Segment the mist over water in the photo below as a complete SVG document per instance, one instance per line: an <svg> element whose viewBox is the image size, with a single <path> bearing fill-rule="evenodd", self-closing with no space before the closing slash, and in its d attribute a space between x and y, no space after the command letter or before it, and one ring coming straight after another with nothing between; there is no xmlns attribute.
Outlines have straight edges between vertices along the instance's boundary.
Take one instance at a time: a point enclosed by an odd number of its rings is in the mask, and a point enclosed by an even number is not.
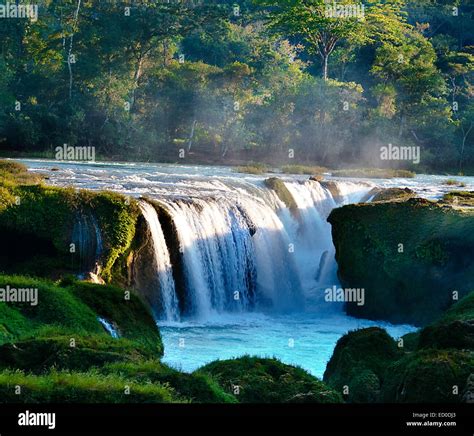
<svg viewBox="0 0 474 436"><path fill-rule="evenodd" d="M348 317L343 312L341 303L324 302L324 289L337 285L337 267L328 216L334 207L361 201L374 186L408 186L427 198L436 198L443 193L442 177L420 176L413 180L335 180L337 195L325 185L302 176L280 176L297 207L289 209L274 191L264 186L265 177L237 174L226 168L136 164L83 164L61 163L55 172L48 171L52 164L42 161L26 161L34 171L47 173L51 184L62 186L70 185L90 189L108 189L137 197L154 199L171 219L176 233L183 264L184 295L177 292L170 252L159 215L151 203L141 200L140 207L151 234L155 256L150 266L156 269L159 286L153 311L160 326L165 346L164 362L189 372L215 359L236 357L246 354L280 358L284 362L300 365L315 375L321 376L338 338L351 329L380 325L396 338L412 330L411 326L396 326ZM179 304L183 297L186 304Z"/></svg>

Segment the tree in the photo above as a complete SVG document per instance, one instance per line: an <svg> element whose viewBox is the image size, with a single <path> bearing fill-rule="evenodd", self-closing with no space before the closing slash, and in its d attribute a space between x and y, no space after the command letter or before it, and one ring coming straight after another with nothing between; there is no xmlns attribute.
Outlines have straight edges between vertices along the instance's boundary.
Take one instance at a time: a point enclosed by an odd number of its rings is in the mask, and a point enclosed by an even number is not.
<svg viewBox="0 0 474 436"><path fill-rule="evenodd" d="M404 24L403 15L401 11L402 3L396 0L380 4L361 6L355 5L354 0L344 0L332 3L325 0L255 0L260 4L269 8L267 23L270 30L276 34L301 40L307 47L308 51L311 55L319 56L322 68L322 76L326 81L329 77L328 68L328 60L340 41L349 41L354 45L362 45L381 35L396 35Z"/></svg>

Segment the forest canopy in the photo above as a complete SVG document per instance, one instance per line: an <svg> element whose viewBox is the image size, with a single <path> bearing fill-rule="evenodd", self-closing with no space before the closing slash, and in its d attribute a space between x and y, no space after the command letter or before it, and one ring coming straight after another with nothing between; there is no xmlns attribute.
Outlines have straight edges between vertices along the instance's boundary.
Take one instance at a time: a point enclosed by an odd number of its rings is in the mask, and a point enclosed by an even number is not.
<svg viewBox="0 0 474 436"><path fill-rule="evenodd" d="M22 18L0 16L0 152L4 155L54 157L54 148L65 145L95 147L98 159L235 164L252 161L273 164L309 163L334 168L351 166L398 167L426 171L474 174L474 4L467 0L389 0L373 1L341 0L336 3L322 0L158 1L30 1L38 6L38 17ZM380 148L389 146L421 148L420 163L380 160Z"/></svg>

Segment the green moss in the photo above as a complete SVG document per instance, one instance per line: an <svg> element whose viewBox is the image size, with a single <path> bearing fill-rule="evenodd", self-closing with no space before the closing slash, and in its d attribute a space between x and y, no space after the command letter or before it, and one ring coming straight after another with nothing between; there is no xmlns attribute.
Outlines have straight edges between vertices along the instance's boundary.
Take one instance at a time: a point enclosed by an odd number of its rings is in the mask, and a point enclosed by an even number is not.
<svg viewBox="0 0 474 436"><path fill-rule="evenodd" d="M383 189L375 194L373 198L372 197L372 202L397 201L404 201L408 199L416 196L415 192L408 188L386 188L388 189Z"/></svg>
<svg viewBox="0 0 474 436"><path fill-rule="evenodd" d="M0 254L0 271L26 274L56 276L66 273L81 273L81 263L84 253L79 253L79 247L72 253L71 246L73 242L73 229L80 216L94 216L100 229L103 244L101 256L97 261L102 265L102 276L107 282L112 280L111 270L119 257L125 254L133 239L139 210L136 202L116 193L80 191L68 188L59 188L40 185L15 185L6 190L0 190L0 236L13 248L10 256ZM28 241L28 251L20 249L21 244L15 248L14 241Z"/></svg>
<svg viewBox="0 0 474 436"><path fill-rule="evenodd" d="M159 330L149 310L136 295L128 291L111 286L104 286L87 283L78 282L68 288L75 297L90 308L94 313L114 324L121 336L144 346L157 357L163 355L163 346Z"/></svg>
<svg viewBox="0 0 474 436"><path fill-rule="evenodd" d="M443 201L450 204L462 207L474 207L474 192L470 191L453 191L448 193L443 196Z"/></svg>
<svg viewBox="0 0 474 436"><path fill-rule="evenodd" d="M181 397L197 403L235 403L236 401L234 397L223 390L212 378L205 374L190 374L184 373L174 370L155 360L138 363L116 363L106 365L101 371L107 374L117 374L127 379L131 379L141 384L158 383L172 387L175 392Z"/></svg>
<svg viewBox="0 0 474 436"><path fill-rule="evenodd" d="M71 331L67 336L64 331L59 335L53 331L43 330L33 338L21 340L14 343L0 346L0 368L18 369L35 373L44 373L49 371L53 368L60 370L70 370L83 371L95 367L101 367L107 363L124 361L131 362L149 359L154 357L153 352L136 343L126 339L115 339L104 334L83 336Z"/></svg>
<svg viewBox="0 0 474 436"><path fill-rule="evenodd" d="M343 286L349 288L363 288L365 292L365 303L362 307L352 303L346 304L346 311L351 315L372 319L381 319L397 323L409 323L417 325L425 325L439 317L452 303L452 290L458 290L461 297L471 291L474 280L474 258L473 254L474 240L474 212L470 209L461 210L444 204L416 198L407 201L368 203L346 206L333 210L328 220L332 225L332 231L338 265L338 274Z"/></svg>
<svg viewBox="0 0 474 436"><path fill-rule="evenodd" d="M460 300L447 310L440 319L438 323L447 323L458 320L461 321L468 321L474 319L474 292L472 292Z"/></svg>
<svg viewBox="0 0 474 436"><path fill-rule="evenodd" d="M474 371L474 353L455 350L434 350L428 349L409 354L388 367L382 386L382 398L383 402L410 403L456 403L461 401L462 394L465 389L469 375ZM457 386L458 393L454 392Z"/></svg>
<svg viewBox="0 0 474 436"><path fill-rule="evenodd" d="M135 348L147 357L160 357L163 353L163 346L158 328L150 312L137 296L118 288L71 281L65 281L65 287L57 286L45 280L13 276L0 276L0 288L4 288L8 285L15 288L38 288L38 304L34 306L22 303L0 303L0 345L7 342L14 342L20 339L40 337L45 338L65 336L66 332L69 337L77 337L101 334L106 339L111 338L99 322L98 317L104 318L115 326L121 337L133 342Z"/></svg>
<svg viewBox="0 0 474 436"><path fill-rule="evenodd" d="M107 376L93 371L85 373L63 372L54 372L41 376L29 375L19 371L2 371L0 375L0 403L38 403L42 404L49 403L105 403L109 404L122 403L167 403L183 401L178 398L170 387L157 384L141 384L125 379L113 374ZM16 386L21 386L21 395L16 394Z"/></svg>
<svg viewBox="0 0 474 436"><path fill-rule="evenodd" d="M110 282L112 278L112 270L114 265L118 258L126 253L131 244L135 234L136 225L139 214L139 207L135 200L129 199L120 194L109 192L90 193L83 193L87 196L88 204L99 222L99 226L103 235L105 253L103 259L103 267L102 276L106 281Z"/></svg>
<svg viewBox="0 0 474 436"><path fill-rule="evenodd" d="M284 364L275 359L265 359L246 356L238 359L212 362L195 372L195 374L207 374L214 378L225 391L234 396L236 400L242 403L281 403L300 402L323 403L338 403L342 401L341 396L319 380L300 368ZM239 386L239 391L236 395L235 386Z"/></svg>
<svg viewBox="0 0 474 436"><path fill-rule="evenodd" d="M14 340L19 337L26 334L34 329L34 323L23 315L16 309L4 303L0 303L0 344Z"/></svg>
<svg viewBox="0 0 474 436"><path fill-rule="evenodd" d="M332 356L328 363L323 379L329 385L341 393L346 385L349 389L347 400L351 402L373 402L377 398L381 380L387 366L403 355L396 343L384 330L377 327L372 327L350 332L339 339Z"/></svg>
<svg viewBox="0 0 474 436"><path fill-rule="evenodd" d="M419 331L415 332L408 333L402 336L401 339L403 339L403 350L408 352L417 350L418 349L419 337Z"/></svg>
<svg viewBox="0 0 474 436"><path fill-rule="evenodd" d="M283 181L280 179L272 177L273 178L266 179L264 182L267 188L271 189L275 191L279 198L292 212L296 212L298 208L296 203L293 197Z"/></svg>
<svg viewBox="0 0 474 436"><path fill-rule="evenodd" d="M97 314L73 295L68 290L58 287L47 281L25 277L0 275L0 288L4 289L8 286L18 289L25 289L30 288L38 290L38 301L36 306L29 303L0 303L0 312L3 316L0 319L1 330L7 333L2 337L0 332L0 344L7 341L16 339L27 334L35 334L36 330L47 325L71 329L78 333L101 333L103 329L97 319Z"/></svg>
<svg viewBox="0 0 474 436"><path fill-rule="evenodd" d="M458 349L462 350L467 349L474 350L474 291L457 303L451 308L435 323L421 330L418 347L421 348L452 349Z"/></svg>

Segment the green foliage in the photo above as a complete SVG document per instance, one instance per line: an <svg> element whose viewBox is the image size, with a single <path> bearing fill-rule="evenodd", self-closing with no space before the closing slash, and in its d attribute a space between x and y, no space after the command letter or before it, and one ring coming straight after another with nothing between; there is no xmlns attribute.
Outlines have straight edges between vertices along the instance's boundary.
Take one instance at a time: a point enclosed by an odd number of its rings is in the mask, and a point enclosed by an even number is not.
<svg viewBox="0 0 474 436"><path fill-rule="evenodd" d="M99 403L103 404L130 403L134 404L141 403L163 403L180 402L171 388L157 384L140 384L111 374L106 376L93 371L84 373L72 372L52 372L46 375L38 376L26 374L20 371L2 371L0 375L0 403L24 403L28 404L37 403L43 404L48 403ZM22 394L18 396L15 392L15 386L22 386ZM125 391L125 386L129 386L130 390L129 395Z"/></svg>
<svg viewBox="0 0 474 436"><path fill-rule="evenodd" d="M380 147L389 143L422 147L421 171L473 172L474 165L474 107L472 96L474 61L472 50L474 36L469 25L473 7L462 2L455 17L450 6L439 0L412 2L393 0L365 4L364 17L333 17L327 12L334 4L323 0L285 1L240 1L241 16L233 14L233 1L216 6L205 2L192 6L187 2L136 4L129 17L112 3L81 3L76 21L76 3L46 3L37 22L4 20L0 32L3 50L0 56L0 152L4 155L32 155L52 158L57 145L96 146L98 159L176 162L194 162L239 165L256 160L276 166L289 163L288 149L295 150L295 164L340 167L357 162L374 167L381 166ZM0 209L11 202L0 187ZM339 8L357 4L351 0L336 1ZM413 169L409 163L393 162L393 167ZM68 62L69 54L74 55L74 63Z"/></svg>
<svg viewBox="0 0 474 436"><path fill-rule="evenodd" d="M318 403L338 403L342 401L341 396L304 370L300 368L284 364L275 359L264 359L246 356L238 359L212 362L198 370L194 374L209 374L227 393L232 394L239 403L299 403L303 402ZM239 386L239 391L236 395L235 386Z"/></svg>
<svg viewBox="0 0 474 436"><path fill-rule="evenodd" d="M205 374L189 374L176 371L157 361L150 360L145 362L137 363L115 363L105 365L101 372L108 374L117 374L122 377L133 380L141 384L156 383L169 386L181 397L197 403L235 403L237 402L233 396L227 393L209 376Z"/></svg>
<svg viewBox="0 0 474 436"><path fill-rule="evenodd" d="M103 333L84 336L77 332L70 330L47 328L49 329L41 329L35 333L34 337L20 340L0 346L0 368L9 369L16 369L39 374L48 372L53 368L60 370L86 371L93 367L101 367L107 363L118 362L131 362L149 359L155 356L153 350L142 346L138 343L125 339L115 339Z"/></svg>
<svg viewBox="0 0 474 436"><path fill-rule="evenodd" d="M155 356L161 356L163 353L163 347L160 334L155 322L151 314L142 301L135 295L129 292L126 299L126 295L124 290L116 287L77 282L73 285L67 288L75 297L94 311L99 316L113 323L117 326L118 331L121 337L129 339L141 345Z"/></svg>

